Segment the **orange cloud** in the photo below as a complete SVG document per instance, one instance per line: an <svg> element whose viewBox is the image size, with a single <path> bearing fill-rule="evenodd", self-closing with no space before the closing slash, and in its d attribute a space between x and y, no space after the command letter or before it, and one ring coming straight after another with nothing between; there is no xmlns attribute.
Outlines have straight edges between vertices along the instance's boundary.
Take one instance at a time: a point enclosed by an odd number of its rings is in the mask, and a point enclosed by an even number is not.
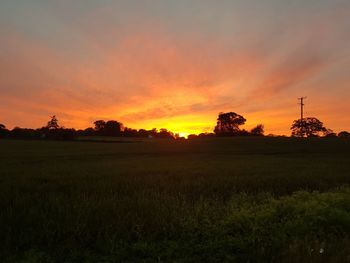
<svg viewBox="0 0 350 263"><path fill-rule="evenodd" d="M131 23L124 14L116 23L111 16L112 11L108 5L91 10L77 17L63 4L57 3L53 13L59 24L60 34L68 39L61 40L64 45L58 49L59 43L50 44L50 38L32 36L15 27L2 34L0 46L0 107L1 121L11 127L16 125L34 127L44 125L50 115L56 114L65 126L88 127L95 119L118 119L129 127L144 128L162 127L185 133L198 133L212 130L219 111L235 111L247 117L246 129L262 122L271 133L289 134L289 125L298 115L297 96L310 95L319 103L326 97L331 85L336 84L338 89L350 81L347 72L336 74L343 67L348 68L350 61L341 59L348 48L341 43L350 38L342 26L347 20L344 12L328 11L312 18L307 17L293 22L284 23L285 28L265 28L248 19L239 24L240 31L231 23L215 30L200 26L206 23L206 17L189 25L190 30L184 30L184 26L170 25L168 21L161 21L162 16L153 19L145 15L141 9L133 17ZM339 117L336 111L329 108L324 115L322 106L313 114L323 116L332 126L348 128L348 119ZM347 111L346 103L339 103L344 95L333 98ZM62 8L67 12L61 22ZM331 75L326 80L320 81L321 76ZM331 17L331 21L324 22Z"/></svg>

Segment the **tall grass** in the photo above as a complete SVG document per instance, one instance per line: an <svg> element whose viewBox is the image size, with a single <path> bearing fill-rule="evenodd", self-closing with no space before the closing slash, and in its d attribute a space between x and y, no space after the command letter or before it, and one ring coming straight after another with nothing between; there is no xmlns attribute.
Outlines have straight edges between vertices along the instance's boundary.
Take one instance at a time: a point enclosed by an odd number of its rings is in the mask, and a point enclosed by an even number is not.
<svg viewBox="0 0 350 263"><path fill-rule="evenodd" d="M265 262L344 262L349 260L350 208L350 190L346 186L350 181L350 145L348 141L336 140L306 140L263 138L218 139L174 142L168 141L152 141L123 144L107 144L75 142L0 141L0 258L2 262Z"/></svg>

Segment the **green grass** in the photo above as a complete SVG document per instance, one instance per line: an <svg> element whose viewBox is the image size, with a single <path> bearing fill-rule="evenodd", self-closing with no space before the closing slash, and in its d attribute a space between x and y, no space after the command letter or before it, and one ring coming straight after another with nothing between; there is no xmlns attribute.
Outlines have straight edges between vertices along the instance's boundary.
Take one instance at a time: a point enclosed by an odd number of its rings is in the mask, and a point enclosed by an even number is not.
<svg viewBox="0 0 350 263"><path fill-rule="evenodd" d="M350 193L350 140L328 139L301 140L288 138L224 138L188 141L146 140L142 142L115 143L27 141L0 140L0 262L345 262L350 261Z"/></svg>

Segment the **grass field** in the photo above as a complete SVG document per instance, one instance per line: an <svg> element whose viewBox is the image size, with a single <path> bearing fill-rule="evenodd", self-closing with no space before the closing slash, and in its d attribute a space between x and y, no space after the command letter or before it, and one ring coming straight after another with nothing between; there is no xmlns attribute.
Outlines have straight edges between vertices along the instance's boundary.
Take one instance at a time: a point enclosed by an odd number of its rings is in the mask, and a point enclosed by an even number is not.
<svg viewBox="0 0 350 263"><path fill-rule="evenodd" d="M178 141L156 140L116 143L29 141L1 140L0 147L0 262L350 262L350 186L350 140L330 139L253 138L249 137Z"/></svg>

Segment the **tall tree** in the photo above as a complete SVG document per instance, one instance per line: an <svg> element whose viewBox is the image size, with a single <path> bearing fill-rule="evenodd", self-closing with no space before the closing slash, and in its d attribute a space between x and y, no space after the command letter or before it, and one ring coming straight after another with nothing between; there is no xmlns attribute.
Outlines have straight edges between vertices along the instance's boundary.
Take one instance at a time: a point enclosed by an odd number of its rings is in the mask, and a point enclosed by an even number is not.
<svg viewBox="0 0 350 263"><path fill-rule="evenodd" d="M58 123L58 120L54 114L51 118L51 120L47 123L46 128L48 128L50 130L59 129L60 127Z"/></svg>
<svg viewBox="0 0 350 263"><path fill-rule="evenodd" d="M321 134L325 135L327 134L329 130L325 127L321 121L314 117L305 117L307 118L299 119L294 121L291 127L293 137L307 137L318 136Z"/></svg>
<svg viewBox="0 0 350 263"><path fill-rule="evenodd" d="M220 113L217 119L217 124L214 130L215 134L219 136L227 136L234 135L238 134L240 130L239 126L245 124L246 120L244 117L234 112L230 112L226 113Z"/></svg>

